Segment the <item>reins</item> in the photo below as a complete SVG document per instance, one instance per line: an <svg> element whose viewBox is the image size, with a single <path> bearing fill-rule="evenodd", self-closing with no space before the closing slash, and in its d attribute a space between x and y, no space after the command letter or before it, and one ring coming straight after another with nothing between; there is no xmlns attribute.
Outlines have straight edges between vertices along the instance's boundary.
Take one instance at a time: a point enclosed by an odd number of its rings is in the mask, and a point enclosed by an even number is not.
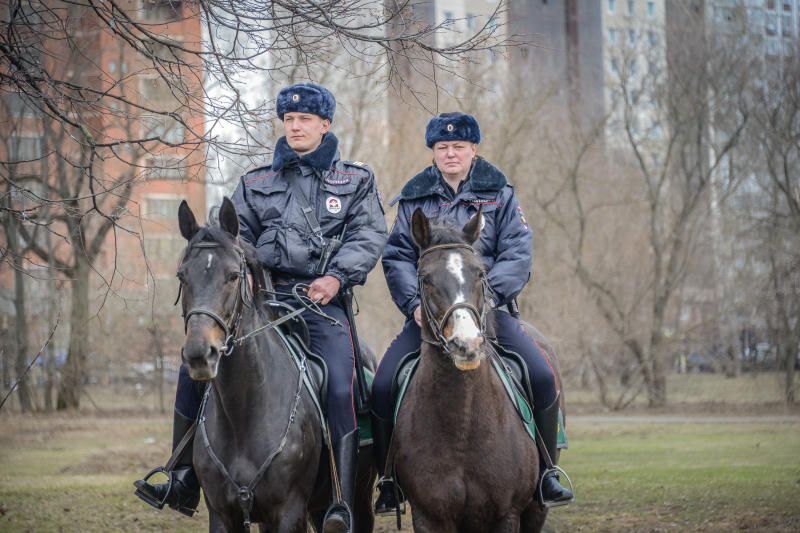
<svg viewBox="0 0 800 533"><path fill-rule="evenodd" d="M448 355L452 352L448 346L449 341L444 335L443 331L449 318L457 309L465 309L474 317L479 325L481 335L486 335L486 297L482 302L480 310L474 305L468 302L460 302L453 304L447 309L438 322L435 319L432 311L423 291L422 279L419 266L423 259L431 252L445 250L466 250L473 254L477 253L471 245L464 243L449 243L432 246L424 250L419 256L417 273L420 302L435 340L426 339L423 335L422 341L438 348ZM485 292L487 288L485 273L481 273L481 281Z"/></svg>

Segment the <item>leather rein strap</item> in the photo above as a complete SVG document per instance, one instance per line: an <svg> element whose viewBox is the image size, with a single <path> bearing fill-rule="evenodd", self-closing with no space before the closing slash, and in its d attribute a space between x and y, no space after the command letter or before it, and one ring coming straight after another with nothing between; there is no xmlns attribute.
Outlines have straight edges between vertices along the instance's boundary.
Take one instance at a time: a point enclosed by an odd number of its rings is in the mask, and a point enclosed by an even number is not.
<svg viewBox="0 0 800 533"><path fill-rule="evenodd" d="M450 354L449 343L443 332L447 322L453 313L459 309L464 309L473 315L480 327L480 333L485 336L486 330L486 315L485 310L486 302L485 297L480 310L469 302L461 302L451 305L437 322L423 291L423 286L419 265L426 256L432 252L446 250L466 250L473 254L477 253L471 245L464 243L449 243L429 247L421 253L418 262L418 289L420 296L420 301L426 316L428 324L435 338L433 341L423 337L423 342L436 346L446 354ZM482 282L486 287L485 274L481 274Z"/></svg>

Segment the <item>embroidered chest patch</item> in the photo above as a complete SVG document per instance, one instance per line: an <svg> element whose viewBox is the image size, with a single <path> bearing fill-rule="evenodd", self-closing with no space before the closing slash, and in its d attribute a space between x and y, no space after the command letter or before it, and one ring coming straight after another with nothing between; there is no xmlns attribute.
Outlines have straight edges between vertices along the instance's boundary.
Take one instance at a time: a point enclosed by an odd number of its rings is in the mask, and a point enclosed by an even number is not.
<svg viewBox="0 0 800 533"><path fill-rule="evenodd" d="M326 200L326 207L327 211L333 214L336 214L340 212L342 208L341 200L338 198L333 196L329 196Z"/></svg>
<svg viewBox="0 0 800 533"><path fill-rule="evenodd" d="M326 176L324 179L324 183L332 185L345 185L351 182L351 177L342 177Z"/></svg>

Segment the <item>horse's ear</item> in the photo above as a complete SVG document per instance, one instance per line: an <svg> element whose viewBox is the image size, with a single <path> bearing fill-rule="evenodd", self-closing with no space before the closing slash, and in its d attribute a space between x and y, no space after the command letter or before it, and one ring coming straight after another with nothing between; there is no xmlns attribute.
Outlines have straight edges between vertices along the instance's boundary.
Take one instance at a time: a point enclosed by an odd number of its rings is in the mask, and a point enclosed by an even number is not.
<svg viewBox="0 0 800 533"><path fill-rule="evenodd" d="M483 223L482 204L475 216L470 219L465 225L462 230L464 238L469 244L474 244L479 239L481 230Z"/></svg>
<svg viewBox="0 0 800 533"><path fill-rule="evenodd" d="M179 207L178 214L179 226L182 236L189 242L199 230L199 228L194 214L185 199L183 200Z"/></svg>
<svg viewBox="0 0 800 533"><path fill-rule="evenodd" d="M412 236L414 241L421 250L424 250L428 248L430 244L430 236L431 232L429 220L424 213L421 208L417 208L412 215Z"/></svg>
<svg viewBox="0 0 800 533"><path fill-rule="evenodd" d="M235 208L230 199L226 196L223 201L219 211L219 219L220 227L235 238L238 236L239 230L239 223Z"/></svg>

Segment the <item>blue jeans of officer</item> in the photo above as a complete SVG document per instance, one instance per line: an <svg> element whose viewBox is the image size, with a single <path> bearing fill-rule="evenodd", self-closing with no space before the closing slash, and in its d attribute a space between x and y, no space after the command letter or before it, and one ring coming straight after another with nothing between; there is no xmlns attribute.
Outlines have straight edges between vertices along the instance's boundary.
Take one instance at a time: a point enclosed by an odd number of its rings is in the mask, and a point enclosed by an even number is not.
<svg viewBox="0 0 800 533"><path fill-rule="evenodd" d="M329 304L321 307L323 312L339 321L341 325L332 324L326 319L308 311L302 314L307 323L310 335L310 350L324 358L328 369L327 412L332 438L335 443L356 428L356 420L354 406L354 350L349 325L345 311L335 298ZM180 370L176 395L176 411L188 418L196 418L200 406L204 384L192 381L184 364ZM291 285L277 285L278 299L296 307L297 303L291 295Z"/></svg>
<svg viewBox="0 0 800 533"><path fill-rule="evenodd" d="M506 349L520 354L527 366L533 389L535 407L544 408L553 404L557 397L557 385L555 373L548 356L525 330L520 320L503 311L493 311L490 316L495 322L495 332L498 343ZM372 390L372 401L373 411L382 418L389 419L393 416L394 399L391 395L392 381L398 364L405 355L420 349L421 341L421 330L413 319L408 319L400 333L390 345L381 361L374 379Z"/></svg>

